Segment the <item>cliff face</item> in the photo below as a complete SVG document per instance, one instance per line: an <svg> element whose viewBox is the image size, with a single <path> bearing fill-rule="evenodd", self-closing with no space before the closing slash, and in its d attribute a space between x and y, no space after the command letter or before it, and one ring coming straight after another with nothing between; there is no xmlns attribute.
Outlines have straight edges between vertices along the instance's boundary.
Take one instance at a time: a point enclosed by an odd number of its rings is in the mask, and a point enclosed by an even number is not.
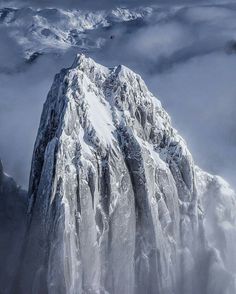
<svg viewBox="0 0 236 294"><path fill-rule="evenodd" d="M169 116L163 109L160 103L148 90L140 76L122 65L111 69L97 64L92 60L80 54L76 59L71 68L63 70L56 76L44 107L34 151L30 181L29 223L18 291L22 293L77 294L83 293L138 294L204 294L217 293L232 294L234 290L235 257L236 253L230 242L235 239L235 193L219 178L210 176L196 167L184 141L172 127ZM219 285L215 280L217 276L222 277Z"/></svg>

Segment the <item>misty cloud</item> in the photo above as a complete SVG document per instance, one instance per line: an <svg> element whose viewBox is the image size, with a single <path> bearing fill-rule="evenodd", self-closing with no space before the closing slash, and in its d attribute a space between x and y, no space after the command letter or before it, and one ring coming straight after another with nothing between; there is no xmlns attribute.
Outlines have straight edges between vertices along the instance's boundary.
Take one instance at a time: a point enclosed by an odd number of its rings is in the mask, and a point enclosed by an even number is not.
<svg viewBox="0 0 236 294"><path fill-rule="evenodd" d="M5 28L0 28L0 38L1 42L0 49L0 71L3 72L10 72L16 70L21 62L22 62L23 56L23 52L22 48L11 36L11 30L9 30Z"/></svg>
<svg viewBox="0 0 236 294"><path fill-rule="evenodd" d="M235 39L236 24L235 20L236 14L235 8L227 8L213 7L197 7L186 7L164 8L155 10L144 22L137 20L131 21L124 24L117 24L110 30L110 34L114 35L114 40L106 43L106 49L99 54L110 57L111 62L117 59L118 64L121 59L123 63L128 64L137 70L142 66L142 71L157 72L161 72L169 69L174 65L178 63L183 63L192 58L198 56L202 56L217 51L225 52L229 42ZM213 20L214 12L220 21Z"/></svg>
<svg viewBox="0 0 236 294"><path fill-rule="evenodd" d="M59 58L56 56L42 56L35 61L31 66L24 67L21 71L11 74L3 72L0 75L0 156L3 160L6 172L15 177L20 184L27 188L33 147L36 136L43 104L52 83L55 73L59 71L64 66L69 66L75 55L72 51L68 51L63 57Z"/></svg>
<svg viewBox="0 0 236 294"><path fill-rule="evenodd" d="M219 174L230 180L231 184L235 187L235 178L236 174L235 169L236 140L235 135L236 128L235 119L236 97L235 71L236 65L236 56L232 55L226 55L217 53L195 58L182 65L175 66L171 71L156 76L149 79L149 86L155 92L159 93L160 98L165 108L171 113L174 124L186 140L195 157L196 163L213 173Z"/></svg>

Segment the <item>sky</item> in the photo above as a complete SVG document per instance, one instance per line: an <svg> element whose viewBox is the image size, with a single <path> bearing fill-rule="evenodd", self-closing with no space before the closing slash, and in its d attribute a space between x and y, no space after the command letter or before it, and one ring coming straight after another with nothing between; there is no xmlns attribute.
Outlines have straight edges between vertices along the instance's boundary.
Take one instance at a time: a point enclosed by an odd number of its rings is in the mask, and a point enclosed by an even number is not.
<svg viewBox="0 0 236 294"><path fill-rule="evenodd" d="M149 14L142 19L125 22L114 21L106 28L98 26L84 32L83 38L97 44L102 40L102 46L90 48L89 53L96 61L108 66L124 64L134 70L141 75L152 92L159 98L171 117L174 125L185 139L197 165L214 174L222 175L235 187L236 142L234 113L236 101L236 85L235 81L236 63L235 45L236 39L236 4L232 3L216 4L217 1L205 2L191 2L169 1L168 5L159 4L153 8ZM47 26L53 30L52 23L48 24L45 19L39 22L39 18L32 17L30 12L23 12L12 25L0 24L0 65L0 156L3 160L6 171L14 177L21 186L27 187L33 146L36 137L42 106L55 74L63 67L67 67L71 64L76 53L82 50L77 46L67 46L62 49L58 47L58 43L42 42L38 35L30 32L28 37L26 28L35 21L37 26ZM8 2L1 0L1 8L10 3L12 7L21 6L31 6L41 8L57 6L65 10L74 10L78 5L78 1L32 1ZM99 2L100 8L92 1L86 1L86 5L79 4L80 8L93 10L97 12L101 7L107 11L116 6L119 1L105 1ZM44 54L31 63L25 62L25 50L32 45L43 50ZM67 18L57 16L56 32L59 36L63 35L63 28L68 27ZM135 1L126 1L125 5L135 7L140 5L150 7L150 3Z"/></svg>

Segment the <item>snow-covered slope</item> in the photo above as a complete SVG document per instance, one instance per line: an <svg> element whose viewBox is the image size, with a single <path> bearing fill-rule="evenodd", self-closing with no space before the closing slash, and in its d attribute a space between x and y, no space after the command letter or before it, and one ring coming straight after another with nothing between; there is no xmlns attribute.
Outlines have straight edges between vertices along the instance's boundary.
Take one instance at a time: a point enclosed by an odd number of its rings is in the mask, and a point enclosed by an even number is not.
<svg viewBox="0 0 236 294"><path fill-rule="evenodd" d="M150 93L141 77L124 66L109 68L103 67L83 55L78 55L71 68L63 70L56 76L44 107L33 156L30 183L29 225L18 288L19 293L79 294L83 293L136 294L231 294L236 291L234 279L236 261L233 243L236 239L236 212L235 194L222 179L203 172L196 167L184 141L172 127L169 117L156 97Z"/></svg>
<svg viewBox="0 0 236 294"><path fill-rule="evenodd" d="M21 7L19 1L9 2L7 7L0 3L0 28L9 38L14 40L24 56L30 62L42 54L63 54L69 49L75 49L80 52L98 53L102 55L101 48L110 54L115 53L116 57L120 58L114 47L121 46L123 50L129 54L129 58L134 62L129 50L134 49L134 58L140 57L148 62L154 62L161 66L163 61L167 66L179 61L180 62L192 57L207 54L211 52L220 51L234 52L234 35L236 10L234 1L223 4L204 1L177 3L171 5L158 3L150 5L144 3L136 7L117 7L113 9L93 10L87 10L76 8L59 8L55 5L51 8ZM152 42L144 36L153 36ZM214 20L216 14L218 22ZM124 42L128 43L126 48Z"/></svg>
<svg viewBox="0 0 236 294"><path fill-rule="evenodd" d="M148 16L153 9L147 8L139 8L133 9L117 8L113 10L88 11L75 9L68 10L55 8L36 9L28 8L4 8L0 9L0 27L10 30L10 35L22 48L27 59L36 57L35 54L54 53L59 53L71 47L76 47L83 50L99 49L110 36L105 37L100 34L90 36L90 32L94 30L109 28L113 24L131 21Z"/></svg>

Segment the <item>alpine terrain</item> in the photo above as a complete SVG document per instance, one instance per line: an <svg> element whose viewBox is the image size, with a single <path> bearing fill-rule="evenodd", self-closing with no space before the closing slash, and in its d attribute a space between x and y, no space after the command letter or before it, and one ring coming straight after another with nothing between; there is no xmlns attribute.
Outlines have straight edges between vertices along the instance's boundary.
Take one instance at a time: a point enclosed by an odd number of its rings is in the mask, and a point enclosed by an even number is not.
<svg viewBox="0 0 236 294"><path fill-rule="evenodd" d="M208 174L196 166L184 140L171 125L170 118L157 98L150 93L141 77L123 65L108 69L83 55L78 55L72 66L63 70L56 76L44 106L34 150L30 179L27 222L23 245L18 242L14 247L21 248L21 254L14 255L17 262L17 271L11 281L9 286L0 291L4 294L157 294L236 294L235 276L236 272L236 202L235 193L222 178ZM0 169L0 193L11 180L6 177ZM2 281L7 273L0 272Z"/></svg>

